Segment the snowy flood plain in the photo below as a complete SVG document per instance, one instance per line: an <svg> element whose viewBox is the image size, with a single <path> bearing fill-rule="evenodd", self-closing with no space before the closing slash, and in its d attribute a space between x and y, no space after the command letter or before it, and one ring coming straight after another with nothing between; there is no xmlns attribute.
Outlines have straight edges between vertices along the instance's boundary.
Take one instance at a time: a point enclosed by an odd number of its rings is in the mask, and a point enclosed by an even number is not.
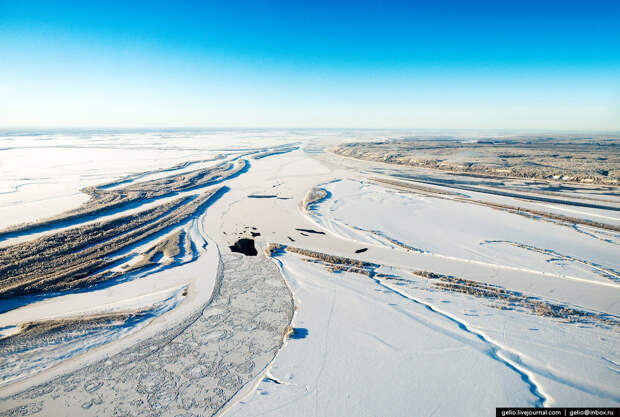
<svg viewBox="0 0 620 417"><path fill-rule="evenodd" d="M0 415L137 415L326 416L493 415L499 406L618 406L620 402L620 200L617 187L593 185L543 194L543 184L508 178L493 181L371 161L354 160L327 151L333 144L389 137L386 132L172 131L168 132L95 132L4 134L0 139L0 256L6 255L0 274Z"/></svg>

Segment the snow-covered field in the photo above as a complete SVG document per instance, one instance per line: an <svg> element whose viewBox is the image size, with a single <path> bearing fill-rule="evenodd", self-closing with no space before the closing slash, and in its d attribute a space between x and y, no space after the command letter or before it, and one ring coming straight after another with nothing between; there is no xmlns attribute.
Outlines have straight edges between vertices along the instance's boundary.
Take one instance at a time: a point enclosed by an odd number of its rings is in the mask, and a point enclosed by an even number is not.
<svg viewBox="0 0 620 417"><path fill-rule="evenodd" d="M163 415L273 415L326 416L493 415L498 406L617 406L620 402L620 270L617 191L606 193L603 208L570 205L580 197L566 194L567 203L531 200L537 191L515 180L502 196L482 183L457 190L458 178L444 186L445 173L352 160L324 152L326 147L345 141L388 138L391 132L248 131L170 132L84 132L5 135L0 138L0 228L48 219L78 208L90 197L79 191L88 186L116 192L171 178L170 182L229 163L246 163L240 173L98 213L5 235L0 241L0 249L128 215L184 197L224 187L209 203L178 223L109 255L119 260L103 270L115 279L58 292L0 296L0 411L66 415L98 415L156 413ZM231 255L229 247L242 238L253 240L258 256ZM610 225L610 230L527 213L527 209ZM311 187L323 188L325 195L305 208L302 203ZM185 244L176 251L164 245L177 234ZM125 318L102 326L98 319L106 315ZM167 247L138 269L155 247ZM381 180L396 180L413 187L393 186ZM281 245L269 256L263 253L274 243Z"/></svg>

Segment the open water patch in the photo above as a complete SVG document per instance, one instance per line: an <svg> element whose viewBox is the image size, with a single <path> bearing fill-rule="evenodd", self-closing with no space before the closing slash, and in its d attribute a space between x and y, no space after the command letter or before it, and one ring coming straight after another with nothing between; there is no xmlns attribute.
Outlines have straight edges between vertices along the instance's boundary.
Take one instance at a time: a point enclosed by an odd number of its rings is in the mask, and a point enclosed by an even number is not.
<svg viewBox="0 0 620 417"><path fill-rule="evenodd" d="M236 241L234 245L229 246L232 252L242 253L247 256L256 256L258 253L255 247L254 239L242 238Z"/></svg>

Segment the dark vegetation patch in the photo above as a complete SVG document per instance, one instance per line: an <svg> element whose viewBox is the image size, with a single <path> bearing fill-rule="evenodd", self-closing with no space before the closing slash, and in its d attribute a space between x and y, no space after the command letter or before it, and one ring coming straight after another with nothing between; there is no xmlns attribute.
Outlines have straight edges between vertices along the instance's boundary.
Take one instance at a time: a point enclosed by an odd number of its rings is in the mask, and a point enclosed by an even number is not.
<svg viewBox="0 0 620 417"><path fill-rule="evenodd" d="M178 193L197 189L218 183L228 178L232 178L248 169L249 165L246 160L241 159L235 163L223 163L216 166L172 175L162 178L137 183L133 183L121 188L108 189L109 184L89 187L85 187L82 191L90 196L89 200L75 210L71 210L59 215L38 222L15 225L0 231L0 237L8 237L26 233L32 233L52 226L65 224L92 216L97 216L104 212L122 207L128 207L142 204L146 201L172 195Z"/></svg>
<svg viewBox="0 0 620 417"><path fill-rule="evenodd" d="M272 256L285 251L302 255L308 258L305 261L323 265L327 270L334 273L343 272L352 272L361 274L372 277L376 275L376 270L380 265L374 263L343 257L328 254L309 250L275 243L270 243L266 249L267 255Z"/></svg>
<svg viewBox="0 0 620 417"><path fill-rule="evenodd" d="M271 150L265 151L255 155L253 158L257 160L260 159L270 156L287 153L300 148L297 146L285 146L283 147L276 147Z"/></svg>
<svg viewBox="0 0 620 417"><path fill-rule="evenodd" d="M620 144L619 135L599 136L597 139L563 135L552 138L546 138L531 136L519 136L512 138L491 138L473 143L466 143L456 140L398 140L378 143L350 143L342 144L330 149L333 153L347 157L393 164L434 169L477 177L500 178L530 178L556 182L557 181L579 183L616 185L620 183L620 153L616 152ZM462 161L463 155L472 155L472 161ZM603 175L600 170L608 173Z"/></svg>
<svg viewBox="0 0 620 417"><path fill-rule="evenodd" d="M114 279L124 273L109 270L125 257L116 254L148 238L153 238L186 220L205 207L208 202L222 191L225 187L207 191L197 197L184 197L143 211L109 220L66 230L0 249L0 298L30 294L40 294L57 291L64 291L87 287ZM153 256L158 257L165 252L172 257L178 256L181 235L174 235L171 241L153 251Z"/></svg>
<svg viewBox="0 0 620 417"><path fill-rule="evenodd" d="M529 296L519 292L503 288L499 286L427 271L416 271L412 274L431 280L431 285L444 291L460 293L480 298L485 298L495 302L490 306L502 309L520 309L541 316L556 318L569 323L583 323L620 327L620 322L617 317L601 313L587 311L560 304L553 303L533 296Z"/></svg>
<svg viewBox="0 0 620 417"><path fill-rule="evenodd" d="M57 340L66 338L68 334L77 336L91 332L120 328L129 326L143 320L153 317L153 313L148 310L144 310L131 313L114 313L90 316L74 319L65 319L30 322L22 324L19 333L2 339L0 339L0 353L8 355L19 349L26 349L44 340Z"/></svg>
<svg viewBox="0 0 620 417"><path fill-rule="evenodd" d="M188 254L194 256L194 248L189 234L181 230L170 235L165 239L147 249L142 255L142 259L130 266L126 267L127 272L139 270L145 268L156 266L164 256L168 258L167 263L172 263L174 259L182 257Z"/></svg>

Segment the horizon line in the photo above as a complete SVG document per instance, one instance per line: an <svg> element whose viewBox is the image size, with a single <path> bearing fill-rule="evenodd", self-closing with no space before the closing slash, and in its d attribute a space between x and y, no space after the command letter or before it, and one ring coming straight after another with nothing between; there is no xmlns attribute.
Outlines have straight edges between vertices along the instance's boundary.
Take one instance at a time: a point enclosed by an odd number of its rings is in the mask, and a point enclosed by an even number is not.
<svg viewBox="0 0 620 417"><path fill-rule="evenodd" d="M110 130L115 131L132 131L136 130L145 131L158 131L205 130L315 130L329 130L333 131L344 130L375 131L375 130L390 131L496 131L513 132L517 131L532 132L582 133L615 133L620 134L620 128L610 129L574 129L552 128L518 128L510 127L500 128L490 127L470 128L422 127L312 127L290 126L271 126L267 127L251 126L177 126L173 125L165 126L109 126L93 125L91 126L0 126L0 131L4 132L9 131L41 130L46 131Z"/></svg>

